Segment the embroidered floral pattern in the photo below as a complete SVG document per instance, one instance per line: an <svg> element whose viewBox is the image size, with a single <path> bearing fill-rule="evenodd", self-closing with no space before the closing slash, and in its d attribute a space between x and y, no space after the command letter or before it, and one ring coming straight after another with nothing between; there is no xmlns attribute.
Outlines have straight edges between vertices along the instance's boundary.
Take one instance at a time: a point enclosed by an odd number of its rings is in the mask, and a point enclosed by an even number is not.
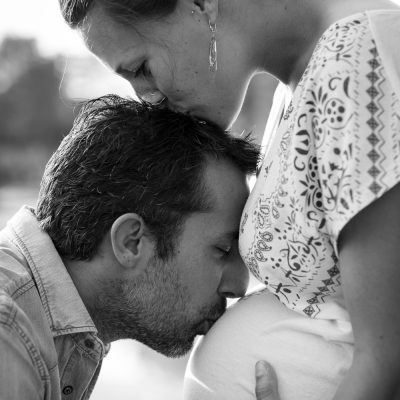
<svg viewBox="0 0 400 400"><path fill-rule="evenodd" d="M337 249L337 241L340 231L353 216L400 181L399 169L400 113L399 102L391 88L370 30L367 14L360 14L340 21L329 28L321 38L293 97L292 101L284 114L269 151L260 170L259 178L245 208L241 224L240 251L248 267L259 280L287 306L310 317L335 318L326 306L332 302L343 303Z"/></svg>

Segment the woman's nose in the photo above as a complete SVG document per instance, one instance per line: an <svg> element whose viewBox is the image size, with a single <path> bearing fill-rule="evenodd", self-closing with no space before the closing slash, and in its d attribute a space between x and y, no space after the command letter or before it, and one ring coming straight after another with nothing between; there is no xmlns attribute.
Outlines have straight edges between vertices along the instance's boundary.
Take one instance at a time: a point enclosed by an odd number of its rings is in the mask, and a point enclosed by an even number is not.
<svg viewBox="0 0 400 400"><path fill-rule="evenodd" d="M227 264L223 274L219 288L219 294L226 298L235 298L244 296L246 292L249 282L249 274L248 270L240 256L238 255L237 259L233 262L231 264Z"/></svg>
<svg viewBox="0 0 400 400"><path fill-rule="evenodd" d="M165 100L166 96L152 84L146 80L147 81L139 81L131 82L131 85L135 91L136 94L139 99L145 102L155 105L162 103Z"/></svg>
<svg viewBox="0 0 400 400"><path fill-rule="evenodd" d="M153 105L157 105L162 103L166 98L160 91L157 90L153 91L149 91L138 97L143 101L149 103Z"/></svg>

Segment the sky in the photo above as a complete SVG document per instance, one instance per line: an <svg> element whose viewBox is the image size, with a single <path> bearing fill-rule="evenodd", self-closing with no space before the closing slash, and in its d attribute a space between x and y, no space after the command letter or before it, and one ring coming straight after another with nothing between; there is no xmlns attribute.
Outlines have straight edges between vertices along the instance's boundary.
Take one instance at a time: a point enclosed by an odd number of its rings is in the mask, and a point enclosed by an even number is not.
<svg viewBox="0 0 400 400"><path fill-rule="evenodd" d="M54 55L60 53L70 55L86 55L87 51L82 43L76 32L72 31L64 22L60 14L57 0L1 0L0 9L0 40L7 35L13 35L29 37L33 37L37 39L40 52L45 55Z"/></svg>

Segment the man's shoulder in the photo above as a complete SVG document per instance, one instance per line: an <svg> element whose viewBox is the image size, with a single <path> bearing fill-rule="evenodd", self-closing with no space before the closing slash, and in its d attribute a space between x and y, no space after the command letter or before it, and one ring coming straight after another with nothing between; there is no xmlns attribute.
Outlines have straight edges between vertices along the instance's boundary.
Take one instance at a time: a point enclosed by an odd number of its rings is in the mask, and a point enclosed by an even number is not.
<svg viewBox="0 0 400 400"><path fill-rule="evenodd" d="M7 343L7 337L12 338L16 348L20 347L25 349L28 353L37 347L35 343L35 329L30 318L21 307L11 294L1 289L0 290L0 353L4 343Z"/></svg>
<svg viewBox="0 0 400 400"><path fill-rule="evenodd" d="M34 281L30 278L26 276L20 276L19 279L10 280L5 287L0 288L0 355L6 352L13 361L22 358L27 360L31 363L31 367L39 372L43 379L47 379L45 371L50 367L57 365L57 357L54 345L52 333ZM12 345L10 349L10 342Z"/></svg>
<svg viewBox="0 0 400 400"><path fill-rule="evenodd" d="M33 277L28 262L17 244L14 240L10 230L4 229L0 234L0 330L3 335L12 335L16 343L19 343L27 349L40 348L44 340L48 341L52 340L49 325L34 278Z"/></svg>
<svg viewBox="0 0 400 400"><path fill-rule="evenodd" d="M10 294L0 288L0 353L2 356L2 363L0 363L0 398L35 398L39 399L45 397L45 392L49 390L49 378L47 360L42 355L39 332L36 329L34 319L32 321L17 302ZM18 374L13 373L18 370Z"/></svg>
<svg viewBox="0 0 400 400"><path fill-rule="evenodd" d="M0 233L0 292L8 293L10 297L15 299L22 293L32 287L34 284L30 271L27 260L17 246L7 229L3 229Z"/></svg>
<svg viewBox="0 0 400 400"><path fill-rule="evenodd" d="M8 333L14 335L15 339L21 339L32 338L33 342L37 341L33 338L40 336L42 332L38 332L38 325L44 327L45 317L43 311L34 281L28 276L21 275L13 279L9 279L3 286L4 278L0 290L0 330L10 332Z"/></svg>

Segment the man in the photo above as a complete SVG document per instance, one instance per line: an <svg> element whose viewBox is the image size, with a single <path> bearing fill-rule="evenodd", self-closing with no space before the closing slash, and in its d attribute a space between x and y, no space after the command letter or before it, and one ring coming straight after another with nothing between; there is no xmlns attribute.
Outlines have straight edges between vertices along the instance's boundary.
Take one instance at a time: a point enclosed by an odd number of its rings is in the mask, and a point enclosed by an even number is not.
<svg viewBox="0 0 400 400"><path fill-rule="evenodd" d="M238 253L237 238L241 212L248 195L245 175L256 170L258 151L247 141L229 136L213 125L196 121L190 117L111 96L87 103L82 109L71 132L64 140L47 165L42 182L36 211L25 207L14 216L0 234L0 399L85 399L89 397L98 376L102 360L112 341L124 338L135 339L168 356L177 357L189 351L196 335L204 335L226 309L226 298L243 296L248 282L248 273Z"/></svg>

